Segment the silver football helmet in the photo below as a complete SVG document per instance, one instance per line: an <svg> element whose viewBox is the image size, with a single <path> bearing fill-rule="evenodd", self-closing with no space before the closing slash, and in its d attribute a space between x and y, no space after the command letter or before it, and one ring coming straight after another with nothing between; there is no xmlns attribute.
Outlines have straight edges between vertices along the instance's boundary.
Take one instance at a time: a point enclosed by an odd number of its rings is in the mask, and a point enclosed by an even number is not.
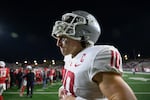
<svg viewBox="0 0 150 100"><path fill-rule="evenodd" d="M4 68L6 65L4 61L0 61L0 67Z"/></svg>
<svg viewBox="0 0 150 100"><path fill-rule="evenodd" d="M73 39L81 41L87 41L91 44L95 44L97 41L101 33L101 29L99 24L95 17L87 12L79 10L75 11L71 12L73 13L67 13L63 15L61 20L60 21L56 21L54 27L53 25L52 36L55 38L59 37L57 36L65 35Z"/></svg>
<svg viewBox="0 0 150 100"><path fill-rule="evenodd" d="M26 67L28 70L32 70L32 66L31 65L27 65Z"/></svg>

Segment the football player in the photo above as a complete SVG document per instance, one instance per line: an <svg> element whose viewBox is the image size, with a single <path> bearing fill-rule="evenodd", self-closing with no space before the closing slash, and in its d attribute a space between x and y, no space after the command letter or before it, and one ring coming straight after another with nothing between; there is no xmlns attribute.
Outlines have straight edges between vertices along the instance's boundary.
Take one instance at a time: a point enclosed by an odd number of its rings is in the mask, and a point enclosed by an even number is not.
<svg viewBox="0 0 150 100"><path fill-rule="evenodd" d="M56 45L59 47L62 54L64 56L65 66L64 65L65 73L63 79L63 83L59 90L59 96L60 100L136 100L136 96L134 94L132 90L127 83L123 80L122 75L123 72L122 67L122 59L118 49L111 45L94 45L97 41L101 33L101 29L99 24L96 18L91 14L85 11L78 10L70 13L67 13L62 16L61 20L55 22L55 24L53 27L52 36L57 39L57 41Z"/></svg>
<svg viewBox="0 0 150 100"><path fill-rule="evenodd" d="M20 94L19 92L20 97L22 97L26 88L27 83L27 79L25 78L22 79L22 84L20 90ZM28 74L28 66L27 68L23 70L23 76L22 77L27 74Z"/></svg>
<svg viewBox="0 0 150 100"><path fill-rule="evenodd" d="M36 82L37 84L41 84L42 82L42 70L43 69L39 68L35 70L35 74Z"/></svg>
<svg viewBox="0 0 150 100"><path fill-rule="evenodd" d="M50 85L53 85L55 74L56 74L55 69L51 68L50 69L49 77L50 81Z"/></svg>
<svg viewBox="0 0 150 100"><path fill-rule="evenodd" d="M7 79L9 84L10 82L10 77L9 70L10 69L6 68L6 65L4 61L0 61L0 100L3 100L3 98L2 94L5 89L6 91L7 86L6 88L6 84L5 82Z"/></svg>

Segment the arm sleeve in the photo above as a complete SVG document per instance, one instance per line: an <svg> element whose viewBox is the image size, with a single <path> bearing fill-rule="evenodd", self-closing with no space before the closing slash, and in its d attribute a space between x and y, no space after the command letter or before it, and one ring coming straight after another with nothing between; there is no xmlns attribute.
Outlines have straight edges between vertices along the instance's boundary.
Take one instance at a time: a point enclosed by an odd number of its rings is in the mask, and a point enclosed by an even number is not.
<svg viewBox="0 0 150 100"><path fill-rule="evenodd" d="M119 52L116 48L106 48L103 50L98 52L95 58L92 67L91 65L90 74L90 78L92 79L94 75L95 75L100 72L111 72L119 74L122 74L123 70L122 69L122 60L121 56Z"/></svg>

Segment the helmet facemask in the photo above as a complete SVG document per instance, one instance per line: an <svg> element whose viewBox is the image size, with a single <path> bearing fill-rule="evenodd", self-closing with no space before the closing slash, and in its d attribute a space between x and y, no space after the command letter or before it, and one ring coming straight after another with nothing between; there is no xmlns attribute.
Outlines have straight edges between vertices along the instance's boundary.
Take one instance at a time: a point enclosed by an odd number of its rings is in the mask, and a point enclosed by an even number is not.
<svg viewBox="0 0 150 100"><path fill-rule="evenodd" d="M62 16L62 21L56 21L54 27L53 26L52 36L55 38L59 37L57 36L65 35L76 40L81 40L81 37L83 36L79 37L74 37L75 35L76 30L75 32L75 30L77 25L83 25L87 24L87 22L85 18L81 16L71 13L68 13Z"/></svg>

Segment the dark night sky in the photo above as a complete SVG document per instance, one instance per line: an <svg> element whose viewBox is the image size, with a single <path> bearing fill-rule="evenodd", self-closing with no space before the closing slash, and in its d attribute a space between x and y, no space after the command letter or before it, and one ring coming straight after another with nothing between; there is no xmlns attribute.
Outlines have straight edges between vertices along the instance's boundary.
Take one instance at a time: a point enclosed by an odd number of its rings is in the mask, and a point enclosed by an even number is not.
<svg viewBox="0 0 150 100"><path fill-rule="evenodd" d="M21 61L21 60L46 59L59 59L59 60L63 58L60 53L58 48L55 44L56 41L50 35L54 22L60 18L62 14L69 11L76 10L85 10L91 13L96 16L102 27L102 33L100 38L97 44L111 44L117 47L120 51L122 55L129 54L133 58L133 51L135 54L140 53L142 58L150 58L150 46L149 42L150 34L150 8L148 0L135 1L129 0L102 0L104 1L96 0L98 1L88 0L83 1L81 0L56 0L52 2L52 0L47 1L41 0L43 1L23 0L18 1L10 0L6 0L0 3L0 60L4 60L8 62Z"/></svg>

